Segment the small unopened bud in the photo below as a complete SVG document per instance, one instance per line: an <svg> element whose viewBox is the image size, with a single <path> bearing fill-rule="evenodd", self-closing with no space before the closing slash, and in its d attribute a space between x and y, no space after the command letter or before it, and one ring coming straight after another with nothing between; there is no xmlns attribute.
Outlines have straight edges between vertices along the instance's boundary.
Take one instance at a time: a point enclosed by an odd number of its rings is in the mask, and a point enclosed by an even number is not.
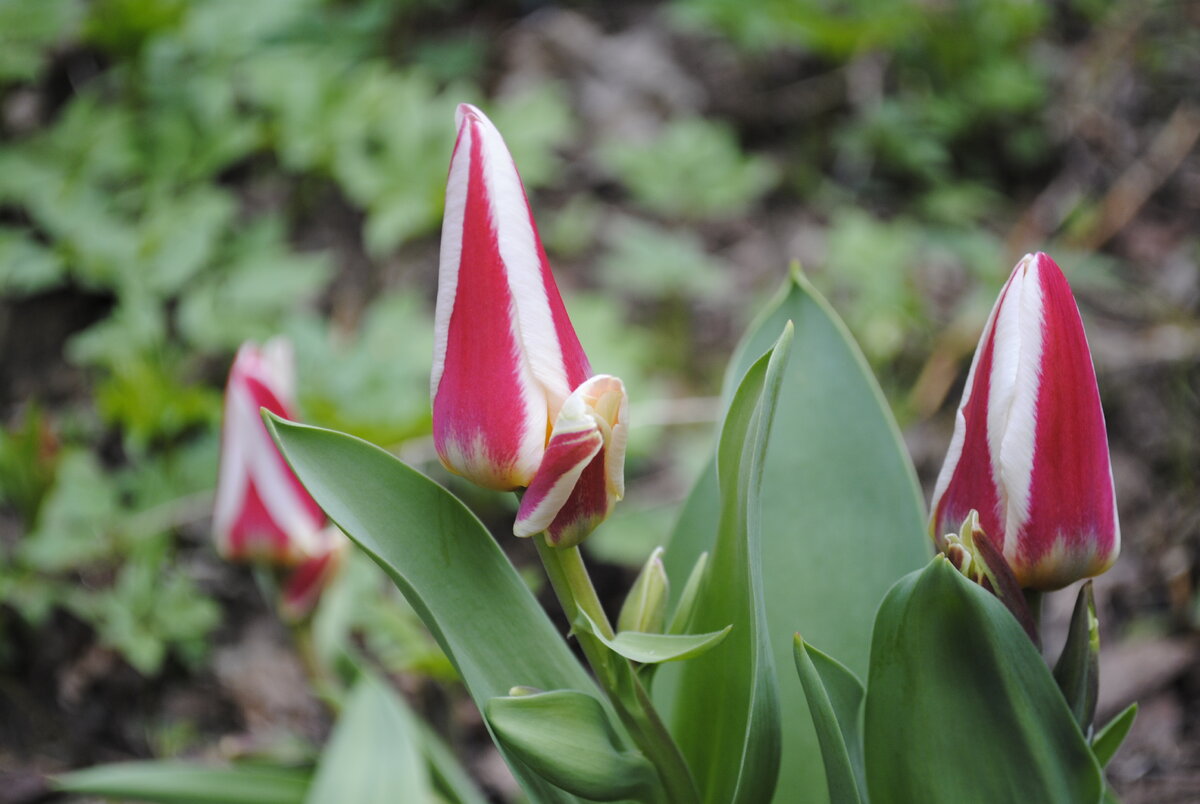
<svg viewBox="0 0 1200 804"><path fill-rule="evenodd" d="M650 556L628 594L618 617L618 631L630 631L652 633L661 633L664 627L669 585L667 576L661 560L663 549L659 546Z"/></svg>
<svg viewBox="0 0 1200 804"><path fill-rule="evenodd" d="M530 686L518 685L510 688L508 693L509 697L521 697L539 694L545 691L544 690Z"/></svg>

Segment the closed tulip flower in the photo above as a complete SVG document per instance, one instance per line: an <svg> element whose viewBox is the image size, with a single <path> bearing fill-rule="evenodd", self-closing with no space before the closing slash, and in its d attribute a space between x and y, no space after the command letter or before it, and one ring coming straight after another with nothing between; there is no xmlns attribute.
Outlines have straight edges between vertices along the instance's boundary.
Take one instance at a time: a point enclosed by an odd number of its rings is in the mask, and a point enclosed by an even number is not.
<svg viewBox="0 0 1200 804"><path fill-rule="evenodd" d="M458 133L447 185L435 320L435 347L431 385L434 444L446 468L484 487L500 490L525 489L514 531L524 537L545 531L551 544L575 545L589 534L622 495L628 400L621 380L607 375L594 375L571 324L551 273L516 166L499 132L481 111L464 103L457 112Z"/></svg>
<svg viewBox="0 0 1200 804"><path fill-rule="evenodd" d="M301 619L313 610L322 592L340 570L350 543L343 533L333 525L320 532L315 555L305 559L292 570L283 584L280 597L280 610L285 619L296 621Z"/></svg>
<svg viewBox="0 0 1200 804"><path fill-rule="evenodd" d="M1023 257L1002 290L988 320L970 370L949 451L937 482L932 503L931 531L940 548L945 548L944 534L957 531L972 510L978 511L980 527L1001 550L1021 587L1049 591L1107 570L1119 555L1120 537L1105 426L1093 365L1079 313L1064 275L1047 255L1040 253Z"/></svg>
<svg viewBox="0 0 1200 804"><path fill-rule="evenodd" d="M292 565L318 553L320 531L325 527L325 515L296 478L275 445L260 416L261 407L286 418L293 418L293 358L289 342L277 338L260 347L248 342L239 349L230 372L225 396L219 473L214 515L214 531L218 552L228 560L261 560Z"/></svg>

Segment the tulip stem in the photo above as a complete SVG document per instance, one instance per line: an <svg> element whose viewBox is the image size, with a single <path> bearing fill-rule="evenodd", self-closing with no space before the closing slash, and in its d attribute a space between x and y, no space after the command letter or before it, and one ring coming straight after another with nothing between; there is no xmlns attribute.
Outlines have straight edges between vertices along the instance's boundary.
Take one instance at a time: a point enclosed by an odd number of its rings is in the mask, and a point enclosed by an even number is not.
<svg viewBox="0 0 1200 804"><path fill-rule="evenodd" d="M645 689L629 661L611 651L591 632L574 626L578 613L583 610L606 639L611 639L614 633L594 588L578 547L559 548L549 545L543 533L533 538L557 598L574 630L574 634L598 681L632 739L655 768L661 781L666 800L672 804L694 804L700 800L691 772L677 745L654 708Z"/></svg>
<svg viewBox="0 0 1200 804"><path fill-rule="evenodd" d="M1023 592L1026 604L1032 618L1035 630L1040 633L1042 614L1042 604L1044 597L1044 593L1034 589L1024 589Z"/></svg>
<svg viewBox="0 0 1200 804"><path fill-rule="evenodd" d="M598 597L583 560L579 546L566 548L549 548L556 550L559 556L560 563L576 604L591 619L604 638L612 639L615 633Z"/></svg>

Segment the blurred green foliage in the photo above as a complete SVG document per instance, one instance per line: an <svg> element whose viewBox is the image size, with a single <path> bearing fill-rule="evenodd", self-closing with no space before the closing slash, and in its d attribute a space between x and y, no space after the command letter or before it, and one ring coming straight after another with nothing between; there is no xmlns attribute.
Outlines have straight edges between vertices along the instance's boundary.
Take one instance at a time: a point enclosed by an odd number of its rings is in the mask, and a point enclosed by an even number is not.
<svg viewBox="0 0 1200 804"><path fill-rule="evenodd" d="M695 220L744 214L777 180L777 174L766 158L743 154L729 125L701 119L683 119L670 122L654 140L641 143L618 141L606 143L599 151L599 158L626 186L636 202L647 210L661 215Z"/></svg>
<svg viewBox="0 0 1200 804"><path fill-rule="evenodd" d="M195 567L205 555L223 375L239 343L285 333L296 344L301 409L307 420L428 456L428 378L436 240L457 102L482 102L501 58L496 32L521 3L490 10L451 0L0 0L0 307L65 293L92 301L99 317L67 339L63 355L72 382L17 405L0 434L0 502L18 523L19 539L0 541L0 601L37 627L59 606L84 621L143 673L156 673L168 655L198 663L219 617L214 590ZM1013 194L1039 191L1058 156L1047 119L1054 103L1054 51L1046 46L1056 14L1100 21L1111 3L1077 0L1062 8L1021 0L764 0L669 0L665 25L700 28L732 45L719 51L729 69L763 77L769 104L779 63L791 80L830 79L838 97L804 112L800 124L735 123L695 113L662 121L645 140L589 140L569 85L533 80L485 105L518 163L576 327L596 370L622 376L635 403L629 474L676 472L686 489L706 433L635 426L645 401L716 394L729 341L783 271L747 282L734 264L739 236L784 243L800 209L819 220L819 264L805 266L843 314L894 398L903 398L938 330L960 317L981 321L1006 271L1003 230L1014 218ZM438 677L450 674L395 600L377 598L369 567L353 566L331 591L318 638L331 657L350 634L369 635L375 655ZM676 501L663 492L648 506L631 483L628 510L599 533L594 545L606 556L636 565L668 531ZM1061 261L1074 281L1104 279L1104 264L1064 250ZM463 487L464 496L503 519L513 501ZM948 302L929 293L947 279L961 291ZM1178 71L1167 52L1153 70ZM1077 218L1084 219L1096 200L1083 198Z"/></svg>
<svg viewBox="0 0 1200 804"><path fill-rule="evenodd" d="M0 295L11 304L54 289L111 300L111 311L67 341L64 356L86 382L74 404L47 416L31 405L0 438L0 499L23 520L24 537L0 548L0 599L36 627L58 606L94 626L100 639L146 674L156 673L170 650L189 663L200 660L220 614L209 593L189 574L187 553L174 534L206 521L215 472L222 368L241 341L286 333L297 343L303 408L311 419L391 445L428 431L427 375L432 333L426 302L411 290L373 298L356 322L333 324L318 307L343 259L386 255L438 229L456 103L480 98L467 68L449 76L414 59L389 58L388 31L433 3L284 1L56 0L44 3L0 0L0 90L30 84L42 102L25 134L0 141ZM496 107L529 186L537 188L557 172L557 149L573 125L558 89L544 85ZM361 214L361 233L320 232L332 198ZM405 614L375 606L383 635L404 628ZM480 64L478 40L455 42L462 65ZM48 83L60 69L72 76L64 97ZM121 448L102 457L96 447L115 438Z"/></svg>

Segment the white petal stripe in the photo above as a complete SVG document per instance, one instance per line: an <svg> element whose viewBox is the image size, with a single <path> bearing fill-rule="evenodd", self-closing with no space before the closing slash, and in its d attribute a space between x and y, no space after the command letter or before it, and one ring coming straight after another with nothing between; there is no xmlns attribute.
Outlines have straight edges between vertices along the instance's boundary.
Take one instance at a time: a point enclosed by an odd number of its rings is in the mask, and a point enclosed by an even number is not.
<svg viewBox="0 0 1200 804"><path fill-rule="evenodd" d="M555 420L559 408L571 391L564 366L563 356L541 270L541 258L524 189L512 157L499 132L483 113L472 107L471 111L479 119L478 130L483 145L484 173L499 250L517 309L517 336L525 351L533 376L542 387L550 402L549 421Z"/></svg>
<svg viewBox="0 0 1200 804"><path fill-rule="evenodd" d="M1016 311L1014 322L1016 330L1008 336L1019 351L1013 373L1005 421L1001 431L1003 438L993 456L998 456L1001 486L1006 494L1005 529L1004 554L1011 563L1015 560L1019 540L1015 537L1021 525L1028 517L1034 460L1037 420L1037 404L1041 379L1044 315L1043 294L1037 259L1028 254L1022 261L1025 270L1016 272L1024 278L1010 290L1018 294L1005 307Z"/></svg>

